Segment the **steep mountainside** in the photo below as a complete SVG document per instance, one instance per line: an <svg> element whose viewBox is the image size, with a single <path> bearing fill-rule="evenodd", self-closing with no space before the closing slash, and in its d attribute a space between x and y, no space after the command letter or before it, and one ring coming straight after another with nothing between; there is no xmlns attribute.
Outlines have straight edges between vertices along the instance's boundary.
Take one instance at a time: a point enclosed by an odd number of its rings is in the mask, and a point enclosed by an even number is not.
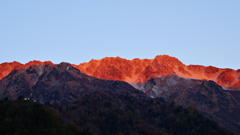
<svg viewBox="0 0 240 135"><path fill-rule="evenodd" d="M192 134L190 133L199 134L217 133L220 134L231 134L226 131L218 127L214 122L210 121L199 114L195 111L182 108L177 108L174 104L166 105L163 99L159 98L153 99L148 97L142 92L136 89L127 83L119 81L103 80L83 74L77 69L66 63L62 63L57 65L48 64L38 65L33 65L28 67L15 70L1 80L0 81L0 97L3 98L16 99L22 96L26 99L31 99L38 102L59 108L63 118L66 123L76 123L82 130L86 130L90 129L90 131L99 134L111 134L121 132L128 134L154 134L163 133L174 134L179 133Z"/></svg>
<svg viewBox="0 0 240 135"><path fill-rule="evenodd" d="M4 63L0 65L0 98L16 99L20 96L31 99L40 103L54 105L54 106L71 104L75 100L83 98L90 93L112 91L117 92L114 94L122 94L129 95L137 99L141 97L148 98L147 96L154 98L160 97L164 98L168 103L173 101L182 106L195 108L215 120L221 125L232 131L236 134L240 132L240 84L240 70L225 69L221 69L211 66L207 67L195 65L186 66L177 59L166 55L160 55L152 60L145 59L141 60L139 59L127 60L119 57L113 58L105 58L101 60L92 60L88 63L83 63L79 65L73 65L66 63L54 64L50 62L45 62L33 61L26 64L22 64L17 62L9 63Z"/></svg>
<svg viewBox="0 0 240 135"><path fill-rule="evenodd" d="M40 66L45 65L55 65L52 62L48 61L44 62L36 61L31 61L25 64L22 64L18 62L14 61L15 62L6 63L8 62L0 64L0 80L12 72L12 71L20 69L29 67L30 66L36 65Z"/></svg>
<svg viewBox="0 0 240 135"><path fill-rule="evenodd" d="M113 90L119 92L126 92L133 95L137 93L141 93L141 92L137 90L127 83L118 81L104 80L98 79L94 77L88 76L82 73L77 69L73 67L67 63L60 63L62 64L54 65L49 64L43 65L34 65L26 68L22 68L17 70L15 70L1 80L0 81L0 97L7 97L10 99L16 99L20 96L24 96L26 98L30 98L41 103L60 104L66 104L75 100L79 98L85 94L91 91L98 90ZM142 92L143 97L145 95Z"/></svg>
<svg viewBox="0 0 240 135"><path fill-rule="evenodd" d="M210 66L206 67L198 65L192 65L186 66L176 58L166 55L157 55L153 60L145 59L141 60L141 59L126 60L119 57L113 58L115 57L107 57L100 60L92 60L87 63L83 63L79 65L73 65L77 68L82 72L88 75L103 79L112 80L118 80L127 82L133 85L146 82L152 77L158 77L168 75L175 74L181 77L203 80L211 80L224 87L227 89L240 89L240 70L222 69Z"/></svg>
<svg viewBox="0 0 240 135"><path fill-rule="evenodd" d="M198 65L188 65L190 66L185 65L176 58L166 55L159 55L152 59L138 59L128 60L118 57L107 57L100 60L91 60L90 62L77 65L72 64L75 68L79 69L82 73L102 79L123 81L127 82L131 84L137 88L143 83L147 81L152 77L158 77L168 75L175 74L181 77L203 80L211 80L215 82L226 89L240 90L240 70L226 69L222 69L211 66L206 67ZM49 62L32 61L26 64L22 64L17 62L8 63L4 63L0 64L0 79L1 79L8 75L12 71L18 69L26 68L33 65L43 65L47 64L54 65L53 63Z"/></svg>
<svg viewBox="0 0 240 135"><path fill-rule="evenodd" d="M204 81L192 79L181 78L176 75L167 76L152 78L144 84L143 90L148 96L155 97L161 97L168 101L173 101L180 105L191 107L195 108L211 117L223 126L228 128L236 132L234 133L240 132L240 124L239 126L240 118L240 101L230 93L234 91L225 91L223 88L212 81ZM240 95L240 91L235 91L234 95Z"/></svg>

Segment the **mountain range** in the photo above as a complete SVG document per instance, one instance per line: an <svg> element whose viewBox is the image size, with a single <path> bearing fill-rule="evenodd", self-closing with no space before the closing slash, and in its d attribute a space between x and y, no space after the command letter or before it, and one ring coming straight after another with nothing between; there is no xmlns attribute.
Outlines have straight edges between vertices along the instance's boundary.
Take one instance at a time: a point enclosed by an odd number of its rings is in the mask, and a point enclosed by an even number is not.
<svg viewBox="0 0 240 135"><path fill-rule="evenodd" d="M132 60L128 60L118 57L106 57L100 60L96 60L92 59L92 60L86 63L82 63L78 65L72 64L71 65L76 68L80 70L82 73L102 79L109 80L113 80L124 81L133 85L135 84L138 85L147 81L152 77L158 77L175 74L181 77L193 79L204 80L212 80L225 89L231 89L240 90L240 69L235 70L228 68L223 69L211 66L207 66L207 67L199 65L185 65L180 61L177 58L166 55L159 55L152 59L139 59L137 58ZM0 64L0 79L6 76L12 71L18 69L25 68L34 65L56 65L49 61L44 62L38 61L31 61L25 64L22 64L18 62L14 61L14 62Z"/></svg>
<svg viewBox="0 0 240 135"><path fill-rule="evenodd" d="M211 66L206 67L198 65L185 65L176 58L166 55L159 55L152 59L138 59L128 60L118 57L107 57L100 60L92 60L87 63L82 63L78 65L66 63L54 64L49 61L45 62L37 61L33 61L23 64L16 62L4 63L0 64L0 97L16 100L20 96L24 97L43 104L49 104L53 106L66 105L70 105L76 101L89 95L98 92L103 92L110 91L116 94L123 94L138 99L142 99L153 98L151 99L161 98L167 102L174 102L179 106L195 108L205 116L216 121L219 125L228 129L237 134L240 132L240 69L236 70L230 69L223 69ZM118 97L118 102L122 102Z"/></svg>

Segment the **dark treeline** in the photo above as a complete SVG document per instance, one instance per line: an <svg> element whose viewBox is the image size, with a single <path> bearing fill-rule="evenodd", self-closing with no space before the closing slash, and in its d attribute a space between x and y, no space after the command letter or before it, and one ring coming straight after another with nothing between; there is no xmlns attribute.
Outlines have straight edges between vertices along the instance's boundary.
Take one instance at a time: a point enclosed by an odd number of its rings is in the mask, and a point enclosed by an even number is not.
<svg viewBox="0 0 240 135"><path fill-rule="evenodd" d="M190 108L186 108L179 106L172 102L170 103L166 103L163 98L154 98L156 99L145 97L136 97L126 94L117 94L112 91L97 91L86 95L82 98L78 100L71 104L59 106L57 107L62 116L66 120L73 121L79 128L83 129L87 129L94 134L107 135L123 134L126 135L158 135L162 134L167 135L203 135L207 134L212 135L228 135L232 134L232 133L220 127L219 127L217 123L203 116L201 113L194 109Z"/></svg>
<svg viewBox="0 0 240 135"><path fill-rule="evenodd" d="M31 100L25 100L21 97L17 100L11 100L5 99L0 101L0 133L3 135L79 135L162 135L203 135L207 134L214 135L231 135L232 133L218 126L217 123L205 117L200 113L194 109L181 107L172 102L170 103L166 103L163 98L156 98L154 99L146 97L133 96L126 94L118 94L112 91L96 91L86 95L72 103L67 105L57 105L53 106L49 104L41 105L43 104L36 103Z"/></svg>
<svg viewBox="0 0 240 135"><path fill-rule="evenodd" d="M89 133L85 131L79 131L79 130L75 125L71 124L67 125L62 122L61 119L49 111L42 105L38 103L35 103L30 100L23 100L23 98L19 98L18 100L13 101L6 99L0 101L0 134L3 135L81 135Z"/></svg>

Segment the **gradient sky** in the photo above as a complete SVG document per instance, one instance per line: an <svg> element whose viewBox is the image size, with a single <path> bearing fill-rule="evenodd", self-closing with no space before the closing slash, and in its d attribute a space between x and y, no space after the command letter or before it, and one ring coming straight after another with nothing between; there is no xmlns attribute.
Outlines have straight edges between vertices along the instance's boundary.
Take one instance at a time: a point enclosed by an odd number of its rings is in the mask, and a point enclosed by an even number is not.
<svg viewBox="0 0 240 135"><path fill-rule="evenodd" d="M107 56L112 57L119 56L126 59L141 58L153 59L157 55L165 54L176 57L185 64L195 64L208 66L210 65L222 68L227 68L240 69L240 0L184 0L132 0L71 0L69 1L63 0L3 0L0 3L0 63L16 61L23 63L33 60L45 61L49 60L54 63L67 62L77 64L90 61L92 59L100 59Z"/></svg>

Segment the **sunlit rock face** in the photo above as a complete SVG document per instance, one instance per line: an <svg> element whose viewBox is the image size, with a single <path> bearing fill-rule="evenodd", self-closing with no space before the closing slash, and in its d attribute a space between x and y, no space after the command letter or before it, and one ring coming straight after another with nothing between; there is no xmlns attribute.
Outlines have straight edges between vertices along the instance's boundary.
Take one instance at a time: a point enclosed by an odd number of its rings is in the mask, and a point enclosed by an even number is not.
<svg viewBox="0 0 240 135"><path fill-rule="evenodd" d="M6 76L12 71L16 69L18 67L22 66L22 64L18 62L14 61L15 62L8 63L4 63L0 64L0 79L1 79Z"/></svg>
<svg viewBox="0 0 240 135"><path fill-rule="evenodd" d="M15 70L27 68L34 65L40 65L38 66L45 65L54 65L53 63L49 61L44 62L33 60L35 61L31 61L25 64L22 64L18 62L14 61L15 62L9 62L8 64L8 62L0 64L0 80L9 74L11 74L9 73Z"/></svg>
<svg viewBox="0 0 240 135"><path fill-rule="evenodd" d="M211 80L215 82L221 86L225 89L240 89L240 70L227 69L223 69L211 66L207 66L207 67L199 65L185 65L180 61L177 58L166 55L159 55L152 59L138 59L128 60L118 57L107 57L100 60L91 60L90 62L77 65L72 65L77 68L82 72L88 75L103 79L124 81L134 85L135 84L140 84L144 83L153 77L159 77L174 74L178 75L180 77L203 80Z"/></svg>
<svg viewBox="0 0 240 135"><path fill-rule="evenodd" d="M211 80L215 82L221 86L225 89L232 90L240 90L240 70L227 69L223 69L211 66L206 67L199 65L186 65L181 62L177 58L166 55L159 55L152 59L140 59L136 58L132 60L129 60L118 57L106 57L102 59L98 60L92 60L86 63L82 63L78 65L72 64L75 68L79 69L82 73L102 79L124 81L129 83L136 87L140 86L151 78L154 77L158 77L175 74L180 77L203 80ZM0 79L6 76L12 71L18 69L26 68L33 65L47 65L45 64L55 65L49 61L45 62L35 61L31 61L26 64L22 64L17 62L5 63L0 64Z"/></svg>

